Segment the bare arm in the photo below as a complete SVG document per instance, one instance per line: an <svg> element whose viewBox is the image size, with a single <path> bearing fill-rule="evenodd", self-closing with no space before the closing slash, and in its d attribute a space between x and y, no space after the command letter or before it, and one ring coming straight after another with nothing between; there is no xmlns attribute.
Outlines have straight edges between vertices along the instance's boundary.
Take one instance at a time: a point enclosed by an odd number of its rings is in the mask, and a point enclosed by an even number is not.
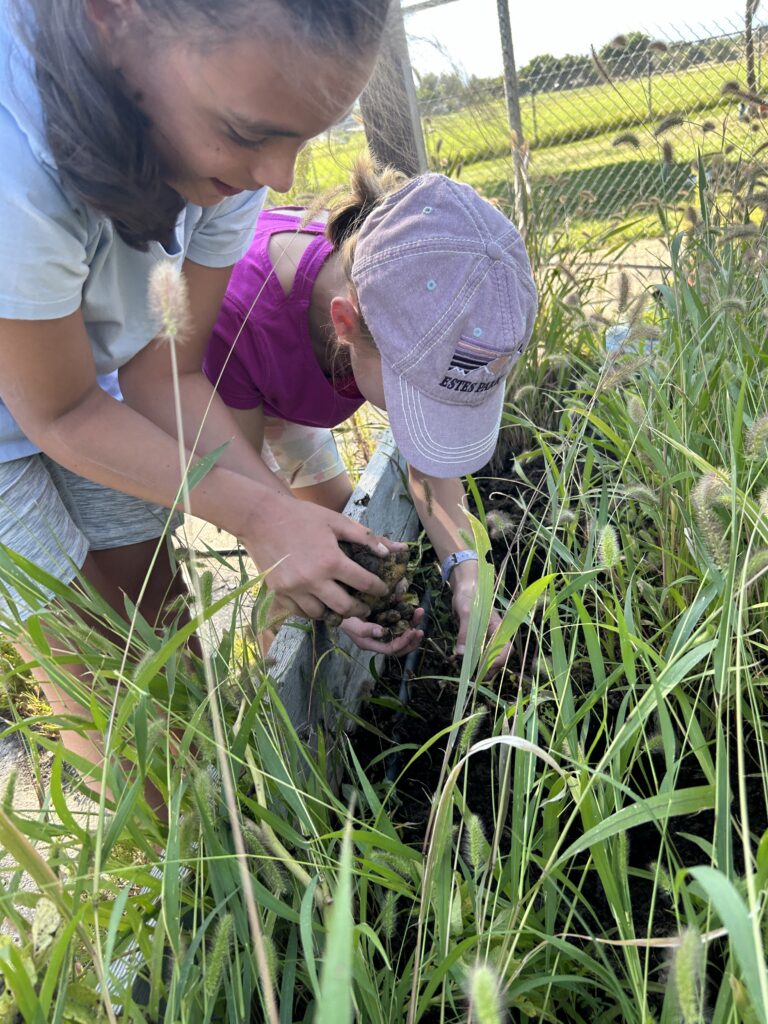
<svg viewBox="0 0 768 1024"><path fill-rule="evenodd" d="M469 524L465 515L466 495L462 481L456 478L444 479L429 476L409 467L409 486L416 510L440 562L454 552L467 548L466 534ZM463 653L471 610L478 584L478 566L476 561L465 561L456 566L451 572L450 581L453 597L453 610L458 622L457 653ZM498 613L494 611L489 624L489 635L496 630L501 621ZM507 652L505 648L492 667L497 668L504 662Z"/></svg>
<svg viewBox="0 0 768 1024"><path fill-rule="evenodd" d="M169 507L174 503L181 481L169 372L160 370L168 361L168 353L154 342L120 378L127 382L125 404L112 399L98 388L89 342L80 312L52 321L0 321L0 357L3 367L0 395L27 436L53 459L82 476L133 495ZM194 513L242 538L258 565L275 567L268 578L271 586L286 606L314 617L321 615L326 606L346 616L365 612L338 583L369 592L382 593L384 584L343 556L337 542L341 537L375 545L381 540L345 517L295 501L243 437L199 370L207 330L216 314L226 276L214 270L206 294L208 303L217 296L208 311L196 310L201 328L185 349L182 370L186 441L197 439L200 423L204 423L196 453L208 452L225 441L232 442L219 463L195 487L191 496ZM138 397L145 387L148 397Z"/></svg>

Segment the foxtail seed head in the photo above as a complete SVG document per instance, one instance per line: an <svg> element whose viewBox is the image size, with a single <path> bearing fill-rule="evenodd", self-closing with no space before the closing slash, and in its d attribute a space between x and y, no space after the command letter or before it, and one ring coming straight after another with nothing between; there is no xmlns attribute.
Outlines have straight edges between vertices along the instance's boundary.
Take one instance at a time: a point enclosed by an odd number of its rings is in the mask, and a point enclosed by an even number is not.
<svg viewBox="0 0 768 1024"><path fill-rule="evenodd" d="M614 137L611 144L615 147L623 145L629 145L636 149L640 149L640 141L636 134L629 132L624 132Z"/></svg>
<svg viewBox="0 0 768 1024"><path fill-rule="evenodd" d="M203 977L206 997L209 1002L215 998L219 990L225 965L229 958L230 943L233 927L233 915L229 912L220 919L206 965Z"/></svg>
<svg viewBox="0 0 768 1024"><path fill-rule="evenodd" d="M626 271L622 271L619 278L619 292L617 302L617 307L620 314L626 310L629 304L630 296L630 281Z"/></svg>
<svg viewBox="0 0 768 1024"><path fill-rule="evenodd" d="M502 1024L501 1005L498 976L490 965L484 964L478 966L471 971L468 978L468 991L471 1014L471 1018L474 1024Z"/></svg>
<svg viewBox="0 0 768 1024"><path fill-rule="evenodd" d="M645 406L641 398L636 395L630 395L627 401L627 414L630 420L634 425L639 426L644 424L646 416L646 411Z"/></svg>
<svg viewBox="0 0 768 1024"><path fill-rule="evenodd" d="M270 891L279 897L285 894L288 889L287 879L282 865L265 846L259 827L253 822L246 819L243 823L243 837L246 848L256 861L255 869Z"/></svg>
<svg viewBox="0 0 768 1024"><path fill-rule="evenodd" d="M390 943L393 941L397 924L398 908L397 904L398 900L397 894L392 890L387 890L381 905L380 918L380 931L385 940Z"/></svg>
<svg viewBox="0 0 768 1024"><path fill-rule="evenodd" d="M492 540L499 540L514 535L517 529L517 525L509 515L501 511L493 510L487 513L486 522L488 533Z"/></svg>
<svg viewBox="0 0 768 1024"><path fill-rule="evenodd" d="M658 505L658 496L652 489L644 485L636 485L626 489L625 493L625 497L635 500L639 502L654 505Z"/></svg>
<svg viewBox="0 0 768 1024"><path fill-rule="evenodd" d="M750 459L765 459L768 455L768 415L763 415L754 422L748 431L745 440L745 449L746 453Z"/></svg>
<svg viewBox="0 0 768 1024"><path fill-rule="evenodd" d="M695 928L688 928L683 932L680 943L673 953L672 970L674 988L681 1014L683 1024L697 1024L701 1019L701 983L703 956L701 937Z"/></svg>
<svg viewBox="0 0 768 1024"><path fill-rule="evenodd" d="M465 754L473 743L479 727L487 713L487 707L483 706L475 713L463 727L459 738L458 747L460 755Z"/></svg>
<svg viewBox="0 0 768 1024"><path fill-rule="evenodd" d="M752 587L761 580L765 582L766 574L768 571L768 549L761 549L754 552L748 561L744 569L744 574L747 589Z"/></svg>
<svg viewBox="0 0 768 1024"><path fill-rule="evenodd" d="M159 322L159 336L169 342L184 342L190 325L189 299L186 280L171 261L167 260L156 265L151 272L149 280L149 301L150 309Z"/></svg>
<svg viewBox="0 0 768 1024"><path fill-rule="evenodd" d="M488 857L488 844L480 817L473 813L468 817L464 838L464 857L475 872L486 864Z"/></svg>
<svg viewBox="0 0 768 1024"><path fill-rule="evenodd" d="M715 511L716 507L728 508L730 504L730 490L728 485L719 473L711 472L701 477L691 494L691 500L697 524L709 552L716 565L722 569L728 564L729 550L724 525Z"/></svg>
<svg viewBox="0 0 768 1024"><path fill-rule="evenodd" d="M612 569L618 564L621 554L621 549L616 530L610 524L606 524L599 533L597 545L598 558L601 566L607 569Z"/></svg>
<svg viewBox="0 0 768 1024"><path fill-rule="evenodd" d="M668 115L658 124L653 133L655 137L659 137L667 131L675 127L678 127L684 124L684 118L678 115Z"/></svg>

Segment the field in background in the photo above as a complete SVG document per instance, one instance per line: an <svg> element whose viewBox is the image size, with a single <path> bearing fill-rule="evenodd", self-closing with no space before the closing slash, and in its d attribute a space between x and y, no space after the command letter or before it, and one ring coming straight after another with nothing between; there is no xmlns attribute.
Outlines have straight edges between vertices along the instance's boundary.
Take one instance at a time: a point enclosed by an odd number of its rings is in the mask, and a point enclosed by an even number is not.
<svg viewBox="0 0 768 1024"><path fill-rule="evenodd" d="M529 145L527 173L540 220L559 230L568 229L580 245L585 234L596 237L622 222L626 239L658 236L667 228L657 215L658 204L677 206L681 213L692 198L697 184L693 166L700 154L707 160L722 154L733 165L748 158L768 137L767 123L757 118L749 122L737 120L737 100L720 94L724 83L745 80L741 63L730 61L654 76L650 82L644 78L521 97L524 132ZM430 167L461 178L490 197L512 206L513 165L510 133L504 101L479 97L476 103L458 112L422 118ZM352 131L334 131L313 142L300 159L293 198L315 195L344 182L350 167L366 144L363 129ZM674 119L682 122L664 131L664 123Z"/></svg>

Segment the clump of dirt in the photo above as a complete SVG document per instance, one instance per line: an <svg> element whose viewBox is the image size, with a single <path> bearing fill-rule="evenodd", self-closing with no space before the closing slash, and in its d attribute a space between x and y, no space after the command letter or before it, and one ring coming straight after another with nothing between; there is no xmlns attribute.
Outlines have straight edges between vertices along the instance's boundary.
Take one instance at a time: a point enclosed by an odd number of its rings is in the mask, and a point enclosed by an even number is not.
<svg viewBox="0 0 768 1024"><path fill-rule="evenodd" d="M408 550L392 552L385 556L379 556L367 546L352 542L340 541L339 545L346 556L383 581L388 586L388 594L382 597L351 590L352 595L371 608L370 620L385 628L383 639L385 643L404 633L410 626L418 601L416 595L402 592L409 561ZM332 626L339 626L342 617L332 612L326 612L325 621Z"/></svg>

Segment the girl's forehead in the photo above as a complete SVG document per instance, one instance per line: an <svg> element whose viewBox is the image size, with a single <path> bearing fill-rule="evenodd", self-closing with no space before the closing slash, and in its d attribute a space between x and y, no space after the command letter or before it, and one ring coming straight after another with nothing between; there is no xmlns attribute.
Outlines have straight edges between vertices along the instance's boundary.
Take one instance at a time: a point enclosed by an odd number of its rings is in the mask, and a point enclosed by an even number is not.
<svg viewBox="0 0 768 1024"><path fill-rule="evenodd" d="M229 41L202 51L181 46L176 49L173 59L186 83L198 98L217 108L220 114L236 121L238 126L257 134L309 137L343 117L364 87L373 64L374 54L362 55L352 62L342 62L328 51L312 49L307 42L286 40L281 42L256 37Z"/></svg>

